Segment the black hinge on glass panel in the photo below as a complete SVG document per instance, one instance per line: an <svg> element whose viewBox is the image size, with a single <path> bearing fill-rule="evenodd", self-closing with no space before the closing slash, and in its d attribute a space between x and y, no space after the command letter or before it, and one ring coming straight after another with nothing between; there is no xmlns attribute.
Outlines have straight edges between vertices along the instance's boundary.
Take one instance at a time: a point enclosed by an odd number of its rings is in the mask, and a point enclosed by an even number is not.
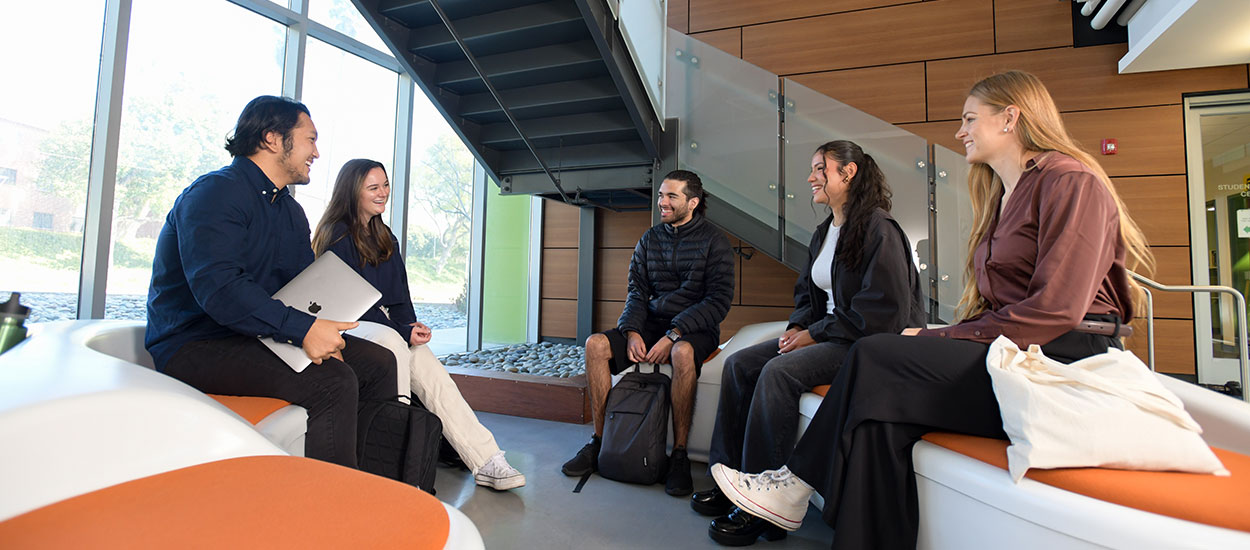
<svg viewBox="0 0 1250 550"><path fill-rule="evenodd" d="M775 90L768 90L768 101L772 104L776 105L781 118L781 122L785 123L785 113L794 113L796 109L795 101L786 97Z"/></svg>
<svg viewBox="0 0 1250 550"><path fill-rule="evenodd" d="M937 250L937 244L940 237L937 227L937 213L936 186L938 174L935 161L934 149L931 144L927 148L927 159L917 160L917 168L926 172L928 196L929 237L927 255L927 265L922 265L921 269L926 270L929 275L929 323L940 323L940 309L939 260ZM945 172L941 172L941 177L945 179Z"/></svg>

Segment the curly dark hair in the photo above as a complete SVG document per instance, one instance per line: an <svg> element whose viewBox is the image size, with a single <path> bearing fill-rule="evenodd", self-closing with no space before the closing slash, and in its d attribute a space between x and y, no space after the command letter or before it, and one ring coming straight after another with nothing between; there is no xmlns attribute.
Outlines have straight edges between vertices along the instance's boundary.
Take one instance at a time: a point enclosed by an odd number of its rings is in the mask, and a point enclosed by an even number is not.
<svg viewBox="0 0 1250 550"><path fill-rule="evenodd" d="M856 143L846 140L835 140L819 146L815 153L837 162L843 173L833 175L834 178L845 177L846 165L853 163L857 166L857 171L849 183L847 200L843 208L845 219L837 244L836 259L851 267L858 267L863 255L863 245L868 221L877 207L890 212L892 205L892 193L881 170L873 158ZM831 178L826 174L827 181Z"/></svg>
<svg viewBox="0 0 1250 550"><path fill-rule="evenodd" d="M670 180L680 181L684 183L684 189L683 193L688 200L698 197L699 201L694 210L694 214L702 215L706 210L706 196L701 179L698 175L690 171L677 169L668 173L663 179Z"/></svg>

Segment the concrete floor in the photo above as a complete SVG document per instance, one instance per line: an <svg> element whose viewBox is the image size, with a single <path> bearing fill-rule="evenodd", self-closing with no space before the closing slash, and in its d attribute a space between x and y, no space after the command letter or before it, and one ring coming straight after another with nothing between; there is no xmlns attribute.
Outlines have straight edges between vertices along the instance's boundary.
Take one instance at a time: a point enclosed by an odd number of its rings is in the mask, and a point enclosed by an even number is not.
<svg viewBox="0 0 1250 550"><path fill-rule="evenodd" d="M559 468L591 437L592 425L577 425L478 412L479 419L492 431L511 464L527 476L527 486L503 493L476 486L470 473L440 466L436 479L437 497L461 510L474 521L489 549L581 549L590 548L653 549L722 548L706 536L710 519L691 511L687 498L675 498L664 493L662 484L643 486L615 482L593 474L578 494L573 492L581 478L564 477ZM810 506L803 527L780 542L757 541L756 547L767 549L829 548L833 531L820 520L819 511ZM713 483L703 463L693 463L696 491L712 487Z"/></svg>

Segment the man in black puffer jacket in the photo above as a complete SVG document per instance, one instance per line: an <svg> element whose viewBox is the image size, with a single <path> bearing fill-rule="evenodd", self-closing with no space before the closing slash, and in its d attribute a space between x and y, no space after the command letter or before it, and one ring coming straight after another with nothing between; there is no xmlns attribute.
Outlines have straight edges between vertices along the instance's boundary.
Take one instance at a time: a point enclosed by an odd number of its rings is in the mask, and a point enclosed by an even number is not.
<svg viewBox="0 0 1250 550"><path fill-rule="evenodd" d="M658 200L662 223L649 229L636 245L630 265L627 302L616 328L591 336L586 343L585 359L595 431L591 441L561 468L566 475L581 476L596 469L604 423L604 412L611 376L638 362L669 363L673 366L672 397L674 444L665 491L672 496L684 496L693 492L690 465L685 448L691 423L696 382L702 363L719 345L719 326L728 313L734 289L733 251L724 233L704 219L704 194L700 178L692 172L677 169L664 177Z"/></svg>

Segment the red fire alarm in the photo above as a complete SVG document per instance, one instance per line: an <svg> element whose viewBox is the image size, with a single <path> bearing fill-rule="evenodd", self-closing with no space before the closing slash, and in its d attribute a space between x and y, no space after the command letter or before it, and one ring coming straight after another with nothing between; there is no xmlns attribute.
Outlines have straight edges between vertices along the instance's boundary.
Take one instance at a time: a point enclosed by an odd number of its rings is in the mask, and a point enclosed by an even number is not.
<svg viewBox="0 0 1250 550"><path fill-rule="evenodd" d="M1104 155L1115 155L1118 150L1117 140L1113 138L1108 138L1101 141L1101 153Z"/></svg>

